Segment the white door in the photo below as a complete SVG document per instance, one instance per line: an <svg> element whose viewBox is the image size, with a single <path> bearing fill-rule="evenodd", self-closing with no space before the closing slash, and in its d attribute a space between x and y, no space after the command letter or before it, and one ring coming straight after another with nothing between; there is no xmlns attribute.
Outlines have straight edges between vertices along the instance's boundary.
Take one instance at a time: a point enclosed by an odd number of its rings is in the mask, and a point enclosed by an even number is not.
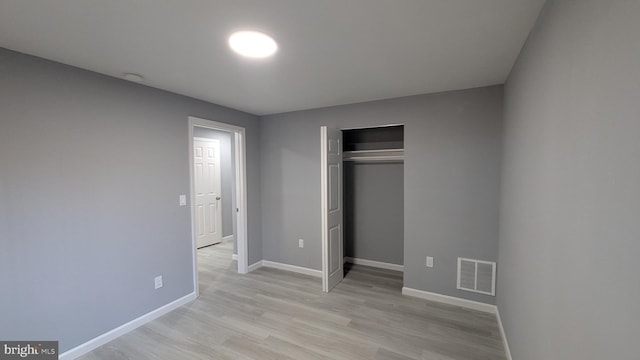
<svg viewBox="0 0 640 360"><path fill-rule="evenodd" d="M322 225L323 274L323 291L327 292L343 280L343 229L342 224L343 218L342 211L343 207L342 192L342 131L335 129L329 129L323 125L321 129L321 163Z"/></svg>
<svg viewBox="0 0 640 360"><path fill-rule="evenodd" d="M222 237L221 220L221 194L220 155L220 144L219 140L199 138L194 138L194 160L195 202L196 244L198 248L214 244L221 242Z"/></svg>

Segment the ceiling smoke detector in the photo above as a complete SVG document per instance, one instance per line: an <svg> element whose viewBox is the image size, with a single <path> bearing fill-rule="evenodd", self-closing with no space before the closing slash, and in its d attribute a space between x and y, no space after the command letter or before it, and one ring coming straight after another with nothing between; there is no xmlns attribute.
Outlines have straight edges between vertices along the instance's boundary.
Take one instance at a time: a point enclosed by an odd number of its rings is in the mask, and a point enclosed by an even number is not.
<svg viewBox="0 0 640 360"><path fill-rule="evenodd" d="M143 81L144 79L144 77L140 75L132 73L124 73L123 76L123 78L130 81L139 83Z"/></svg>

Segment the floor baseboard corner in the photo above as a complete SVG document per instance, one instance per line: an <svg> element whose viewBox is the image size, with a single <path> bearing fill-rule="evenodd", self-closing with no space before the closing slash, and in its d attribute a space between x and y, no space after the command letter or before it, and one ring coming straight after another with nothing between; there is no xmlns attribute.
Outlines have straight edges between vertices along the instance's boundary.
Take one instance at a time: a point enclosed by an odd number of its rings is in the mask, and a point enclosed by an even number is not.
<svg viewBox="0 0 640 360"><path fill-rule="evenodd" d="M504 347L507 360L511 360L513 359L511 353L506 334L505 330L503 326L502 320L500 315L499 308L496 308L496 315L499 328L503 342Z"/></svg>
<svg viewBox="0 0 640 360"><path fill-rule="evenodd" d="M159 317L196 299L196 292L191 293L169 303L147 313L122 325L92 339L60 354L59 357L60 360L70 360L75 359L113 340Z"/></svg>
<svg viewBox="0 0 640 360"><path fill-rule="evenodd" d="M251 272L260 268L263 267L263 261L261 260L248 266L247 272Z"/></svg>
<svg viewBox="0 0 640 360"><path fill-rule="evenodd" d="M504 329L498 307L495 305L487 304L479 302L431 292L406 287L402 287L402 295L449 304L480 311L493 314L495 315L502 339L507 360L512 360L511 352L509 347L505 329Z"/></svg>

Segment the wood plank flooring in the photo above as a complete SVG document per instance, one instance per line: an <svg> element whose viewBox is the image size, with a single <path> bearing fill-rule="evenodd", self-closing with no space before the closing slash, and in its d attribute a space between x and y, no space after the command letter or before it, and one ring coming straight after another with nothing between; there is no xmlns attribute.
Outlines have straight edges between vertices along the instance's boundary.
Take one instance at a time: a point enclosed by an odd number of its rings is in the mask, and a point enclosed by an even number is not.
<svg viewBox="0 0 640 360"><path fill-rule="evenodd" d="M506 359L495 316L489 314L424 300L401 296L402 273L357 265L345 266L347 271L344 281L328 294L321 293L321 279L264 267L246 275L238 275L236 262L231 260L231 244L227 243L202 249L198 251L200 296L197 300L141 327L83 356L83 360L164 359L186 360L191 359L324 359L353 360L357 359L496 360Z"/></svg>

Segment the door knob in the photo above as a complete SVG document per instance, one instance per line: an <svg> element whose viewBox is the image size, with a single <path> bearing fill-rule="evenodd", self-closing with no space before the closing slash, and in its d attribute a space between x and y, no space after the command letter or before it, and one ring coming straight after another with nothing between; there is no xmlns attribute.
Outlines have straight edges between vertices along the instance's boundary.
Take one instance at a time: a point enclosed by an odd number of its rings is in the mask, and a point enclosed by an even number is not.
<svg viewBox="0 0 640 360"><path fill-rule="evenodd" d="M217 198L216 196L216 200L220 200L222 198L218 196Z"/></svg>

